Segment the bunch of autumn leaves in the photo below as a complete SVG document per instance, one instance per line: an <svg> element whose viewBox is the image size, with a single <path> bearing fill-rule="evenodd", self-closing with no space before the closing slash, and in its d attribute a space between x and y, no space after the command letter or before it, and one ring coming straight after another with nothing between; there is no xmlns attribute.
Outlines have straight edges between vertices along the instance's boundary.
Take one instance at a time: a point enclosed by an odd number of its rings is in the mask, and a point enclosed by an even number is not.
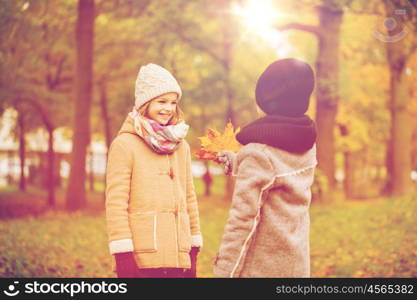
<svg viewBox="0 0 417 300"><path fill-rule="evenodd" d="M208 128L207 135L199 138L201 142L201 148L194 154L199 158L205 160L211 160L219 164L225 163L219 159L217 154L224 151L229 151L235 153L239 151L242 146L236 139L236 134L240 131L240 127L235 130L231 122L229 122L226 126L223 134L222 134L216 130Z"/></svg>

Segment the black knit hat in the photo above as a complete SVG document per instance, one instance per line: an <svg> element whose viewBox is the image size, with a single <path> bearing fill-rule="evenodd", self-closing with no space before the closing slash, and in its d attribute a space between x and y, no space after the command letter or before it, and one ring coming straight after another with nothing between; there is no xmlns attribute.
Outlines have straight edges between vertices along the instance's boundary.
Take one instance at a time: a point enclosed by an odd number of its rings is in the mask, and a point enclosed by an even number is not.
<svg viewBox="0 0 417 300"><path fill-rule="evenodd" d="M269 65L259 78L256 87L256 101L259 107L267 114L273 115L294 116L299 116L305 114L309 105L309 99L314 87L314 76L313 71L309 64L296 59L289 58L276 61Z"/></svg>

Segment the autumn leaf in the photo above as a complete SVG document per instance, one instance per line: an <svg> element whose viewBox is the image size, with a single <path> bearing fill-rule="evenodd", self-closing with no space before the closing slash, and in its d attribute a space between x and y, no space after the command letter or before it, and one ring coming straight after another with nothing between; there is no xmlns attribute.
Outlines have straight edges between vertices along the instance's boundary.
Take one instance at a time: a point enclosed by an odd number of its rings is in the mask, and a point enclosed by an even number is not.
<svg viewBox="0 0 417 300"><path fill-rule="evenodd" d="M207 135L199 138L201 142L201 149L194 154L199 158L205 160L211 160L217 163L221 163L216 158L217 153L222 151L226 151L238 152L242 146L236 139L236 134L240 131L240 127L235 130L231 122L228 122L226 126L223 134L222 134L216 130L209 128L207 130Z"/></svg>

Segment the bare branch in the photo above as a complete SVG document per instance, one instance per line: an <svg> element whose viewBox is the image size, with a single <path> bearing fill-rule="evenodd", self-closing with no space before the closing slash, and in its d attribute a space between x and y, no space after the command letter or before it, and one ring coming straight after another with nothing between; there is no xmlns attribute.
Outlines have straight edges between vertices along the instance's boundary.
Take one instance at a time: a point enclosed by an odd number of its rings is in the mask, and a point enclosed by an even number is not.
<svg viewBox="0 0 417 300"><path fill-rule="evenodd" d="M45 126L48 130L52 130L55 128L54 127L46 111L42 105L36 101L28 98L18 98L16 102L17 106L18 105L25 102L32 106L39 114Z"/></svg>
<svg viewBox="0 0 417 300"><path fill-rule="evenodd" d="M142 48L147 46L146 42L140 41L130 40L132 41L110 41L101 45L96 47L94 51L94 55L99 55L103 54L104 51L108 51L109 48L114 48L116 47L125 48L129 47L134 48Z"/></svg>
<svg viewBox="0 0 417 300"><path fill-rule="evenodd" d="M103 84L107 82L111 82L117 80L123 79L127 77L132 75L132 71L130 70L126 70L128 71L125 71L117 73L112 72L112 74L111 75L107 73L105 74L97 75L97 80L95 80L95 84L99 85Z"/></svg>
<svg viewBox="0 0 417 300"><path fill-rule="evenodd" d="M95 18L101 14L115 13L119 15L119 17L124 18L138 18L142 17L145 13L151 1L150 0L134 1L136 2L129 1L126 3L122 3L118 0L112 2L103 0L105 1L100 1L96 3L95 10Z"/></svg>
<svg viewBox="0 0 417 300"><path fill-rule="evenodd" d="M58 61L56 70L54 75L48 73L47 78L48 89L53 90L60 84L60 78L62 73L63 65L67 57L65 56L64 56Z"/></svg>
<svg viewBox="0 0 417 300"><path fill-rule="evenodd" d="M384 16L384 12L373 11L371 10L358 10L350 8L349 8L345 10L345 13L348 14L356 15L361 16Z"/></svg>
<svg viewBox="0 0 417 300"><path fill-rule="evenodd" d="M321 37L321 31L319 27L318 26L308 25L296 23L289 23L284 25L275 27L276 29L280 31L289 30L298 30L308 32L314 34L318 37Z"/></svg>
<svg viewBox="0 0 417 300"><path fill-rule="evenodd" d="M188 37L181 31L175 31L176 35L184 42L188 44L190 46L205 53L215 60L216 61L222 64L224 63L224 60L218 55L209 48L204 46L203 44L195 41L195 39L192 39Z"/></svg>

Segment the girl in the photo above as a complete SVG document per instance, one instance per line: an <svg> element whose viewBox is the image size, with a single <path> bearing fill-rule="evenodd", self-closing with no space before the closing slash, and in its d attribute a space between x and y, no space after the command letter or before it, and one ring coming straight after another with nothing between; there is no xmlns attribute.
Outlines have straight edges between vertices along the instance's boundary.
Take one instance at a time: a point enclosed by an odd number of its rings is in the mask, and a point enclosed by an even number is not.
<svg viewBox="0 0 417 300"><path fill-rule="evenodd" d="M231 170L237 175L230 214L218 255L215 261L214 273L215 277L310 277L309 230L309 208L315 167L317 163L315 146L316 134L314 122L306 115L314 85L313 71L308 64L294 59L284 59L272 63L259 78L256 88L256 102L266 115L244 127L235 137L244 146L236 156L231 152L219 152L218 157L225 162L226 174Z"/></svg>
<svg viewBox="0 0 417 300"><path fill-rule="evenodd" d="M200 229L198 208L191 170L190 147L184 139L189 127L182 121L182 113L178 106L182 93L180 87L175 79L166 69L154 64L149 64L140 68L135 87L135 106L124 122L117 136L110 146L106 174L106 216L110 253L115 254L117 277L195 277L196 256L202 244Z"/></svg>

